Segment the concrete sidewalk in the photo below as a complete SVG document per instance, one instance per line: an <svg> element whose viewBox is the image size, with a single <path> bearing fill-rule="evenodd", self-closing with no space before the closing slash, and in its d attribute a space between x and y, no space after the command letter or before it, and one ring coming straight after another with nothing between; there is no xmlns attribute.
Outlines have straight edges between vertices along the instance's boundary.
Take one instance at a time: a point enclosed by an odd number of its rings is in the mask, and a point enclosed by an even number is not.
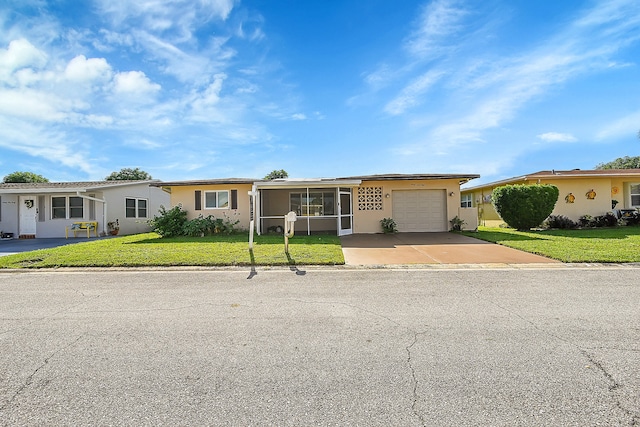
<svg viewBox="0 0 640 427"><path fill-rule="evenodd" d="M346 265L424 264L524 264L561 263L556 260L468 237L455 233L444 232L440 233L407 233L385 234L355 234L341 237L341 241Z"/></svg>

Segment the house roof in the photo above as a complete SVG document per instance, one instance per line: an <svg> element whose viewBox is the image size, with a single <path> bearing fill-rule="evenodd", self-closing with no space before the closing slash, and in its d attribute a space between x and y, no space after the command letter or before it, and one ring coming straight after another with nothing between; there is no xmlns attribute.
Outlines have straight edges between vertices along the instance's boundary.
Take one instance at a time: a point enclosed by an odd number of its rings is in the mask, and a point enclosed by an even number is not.
<svg viewBox="0 0 640 427"><path fill-rule="evenodd" d="M618 169L586 170L574 169L572 170L562 170L540 171L533 173L510 178L479 185L462 189L462 191L469 191L484 188L510 184L521 183L537 180L587 178L602 177L611 178L634 177L640 178L640 169Z"/></svg>
<svg viewBox="0 0 640 427"><path fill-rule="evenodd" d="M229 184L252 184L256 182L260 182L265 180L263 180L252 178L221 178L219 179L193 180L177 181L155 182L149 185L157 187L185 186L206 185Z"/></svg>
<svg viewBox="0 0 640 427"><path fill-rule="evenodd" d="M446 179L459 179L461 184L480 176L473 174L383 174L379 175L370 175L335 178L286 178L270 180L246 178L229 178L198 180L163 182L157 182L150 185L160 187L185 186L227 184L258 184L258 187L288 187L295 186L302 187L311 185L318 186L338 186L336 185L348 186L359 185L361 181L386 180L423 180Z"/></svg>
<svg viewBox="0 0 640 427"><path fill-rule="evenodd" d="M465 183L472 179L478 178L481 176L477 174L382 174L378 175L368 175L340 178L343 179L358 179L364 181L410 180L425 180L448 179L456 179L460 180L460 184Z"/></svg>
<svg viewBox="0 0 640 427"><path fill-rule="evenodd" d="M286 188L302 188L307 187L322 188L345 187L354 187L360 185L362 181L358 179L334 178L311 178L307 179L291 178L293 179L288 178L284 179L279 179L263 181L258 182L256 186L258 188L267 188L271 187Z"/></svg>
<svg viewBox="0 0 640 427"><path fill-rule="evenodd" d="M57 193L82 192L92 191L96 190L133 185L146 184L151 185L157 182L157 180L114 180L110 181L67 182L28 183L0 183L0 193L32 194L37 193Z"/></svg>

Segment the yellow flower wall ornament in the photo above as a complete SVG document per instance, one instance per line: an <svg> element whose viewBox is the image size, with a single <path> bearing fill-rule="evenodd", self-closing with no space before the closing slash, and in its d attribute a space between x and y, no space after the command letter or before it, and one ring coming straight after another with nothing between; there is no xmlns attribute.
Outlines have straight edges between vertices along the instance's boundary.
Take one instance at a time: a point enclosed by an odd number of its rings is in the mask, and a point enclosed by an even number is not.
<svg viewBox="0 0 640 427"><path fill-rule="evenodd" d="M574 203L575 201L575 196L571 193L569 193L565 198L566 203Z"/></svg>
<svg viewBox="0 0 640 427"><path fill-rule="evenodd" d="M586 193L586 196L588 200L592 200L596 198L596 192L592 189Z"/></svg>

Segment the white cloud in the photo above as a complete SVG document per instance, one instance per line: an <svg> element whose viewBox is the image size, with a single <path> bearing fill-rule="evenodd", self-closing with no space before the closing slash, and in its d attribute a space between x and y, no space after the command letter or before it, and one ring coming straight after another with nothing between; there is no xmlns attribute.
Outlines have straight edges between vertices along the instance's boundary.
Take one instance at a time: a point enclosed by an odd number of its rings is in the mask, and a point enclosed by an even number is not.
<svg viewBox="0 0 640 427"><path fill-rule="evenodd" d="M604 141L619 138L627 138L631 141L637 138L640 127L640 111L636 111L607 125L597 133L595 139L598 141Z"/></svg>
<svg viewBox="0 0 640 427"><path fill-rule="evenodd" d="M112 69L104 58L91 58L87 59L84 55L79 55L74 58L68 63L64 73L67 79L74 82L89 82L100 81L104 82L110 80L112 76Z"/></svg>
<svg viewBox="0 0 640 427"><path fill-rule="evenodd" d="M468 13L465 9L460 6L461 2L456 0L435 0L425 7L418 21L418 27L411 35L406 42L405 46L410 53L422 57L430 57L441 53L443 43L447 44L447 39L462 28L461 22Z"/></svg>
<svg viewBox="0 0 640 427"><path fill-rule="evenodd" d="M388 103L385 108L386 112L392 115L398 115L403 113L408 109L421 103L424 101L423 95L436 83L438 82L444 73L438 70L431 70L416 79L401 91L400 95Z"/></svg>
<svg viewBox="0 0 640 427"><path fill-rule="evenodd" d="M133 95L137 96L140 95L151 95L161 90L161 86L158 84L153 82L146 76L144 72L138 71L130 71L128 72L121 72L116 74L114 78L114 91L116 94Z"/></svg>
<svg viewBox="0 0 640 427"><path fill-rule="evenodd" d="M300 113L295 113L297 114L294 114L290 117L294 120L306 120L307 118L308 117L304 114Z"/></svg>
<svg viewBox="0 0 640 427"><path fill-rule="evenodd" d="M10 42L7 49L0 49L0 81L8 81L11 74L17 70L25 68L33 68L38 69L44 66L47 62L47 55L42 51L33 46L28 40L21 38Z"/></svg>
<svg viewBox="0 0 640 427"><path fill-rule="evenodd" d="M450 81L456 81L455 90L448 93L450 104L442 107L446 112L427 111L428 123L440 122L437 126L426 129L427 137L405 148L407 152L413 153L417 150L433 149L431 141L436 141L442 151L460 144L482 142L488 139L484 134L487 130L498 128L516 117L521 109L534 99L544 96L552 89L572 78L608 68L610 64L610 57L640 35L640 3L631 0L625 1L619 0L615 2L626 14L616 13L608 16L609 7L602 4L587 12L536 48L515 54L498 61L479 60L477 55L462 60L473 65L469 68L456 63L449 65ZM461 79L456 73L459 68L465 70L465 78ZM608 131L602 130L601 137ZM396 98L395 103L403 98Z"/></svg>
<svg viewBox="0 0 640 427"><path fill-rule="evenodd" d="M107 18L111 18L111 24L116 27L131 28L136 28L156 34L163 33L167 34L169 30L173 33L173 39L183 41L191 39L196 27L212 20L226 21L235 4L235 0L141 0L133 2L126 0L100 0L98 6Z"/></svg>
<svg viewBox="0 0 640 427"><path fill-rule="evenodd" d="M67 113L73 106L73 102L71 101L46 92L29 89L13 89L11 90L0 90L0 115L7 117L11 117L50 122L59 122L63 121L68 117Z"/></svg>
<svg viewBox="0 0 640 427"><path fill-rule="evenodd" d="M50 129L14 118L8 119L0 115L0 146L10 150L18 151L34 157L39 157L47 159L77 170L81 170L90 175L91 171L91 163L89 159L90 152L86 150L76 150L74 144L66 133Z"/></svg>
<svg viewBox="0 0 640 427"><path fill-rule="evenodd" d="M568 133L548 132L541 134L537 135L537 138L547 142L575 142L579 140L576 137Z"/></svg>
<svg viewBox="0 0 640 427"><path fill-rule="evenodd" d="M227 78L226 74L221 73L214 76L214 81L210 84L207 87L198 97L193 103L194 105L194 109L199 109L209 107L218 104L221 99L220 94L222 90L224 82Z"/></svg>

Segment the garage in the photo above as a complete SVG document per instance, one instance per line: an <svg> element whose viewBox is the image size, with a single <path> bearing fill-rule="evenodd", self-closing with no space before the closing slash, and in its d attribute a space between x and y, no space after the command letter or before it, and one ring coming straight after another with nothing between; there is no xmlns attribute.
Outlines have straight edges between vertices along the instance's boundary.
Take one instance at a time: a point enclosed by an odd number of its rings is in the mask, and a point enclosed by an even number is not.
<svg viewBox="0 0 640 427"><path fill-rule="evenodd" d="M448 230L447 224L446 191L444 190L395 190L392 192L393 198L393 218L397 225L398 231L403 232L442 232Z"/></svg>

